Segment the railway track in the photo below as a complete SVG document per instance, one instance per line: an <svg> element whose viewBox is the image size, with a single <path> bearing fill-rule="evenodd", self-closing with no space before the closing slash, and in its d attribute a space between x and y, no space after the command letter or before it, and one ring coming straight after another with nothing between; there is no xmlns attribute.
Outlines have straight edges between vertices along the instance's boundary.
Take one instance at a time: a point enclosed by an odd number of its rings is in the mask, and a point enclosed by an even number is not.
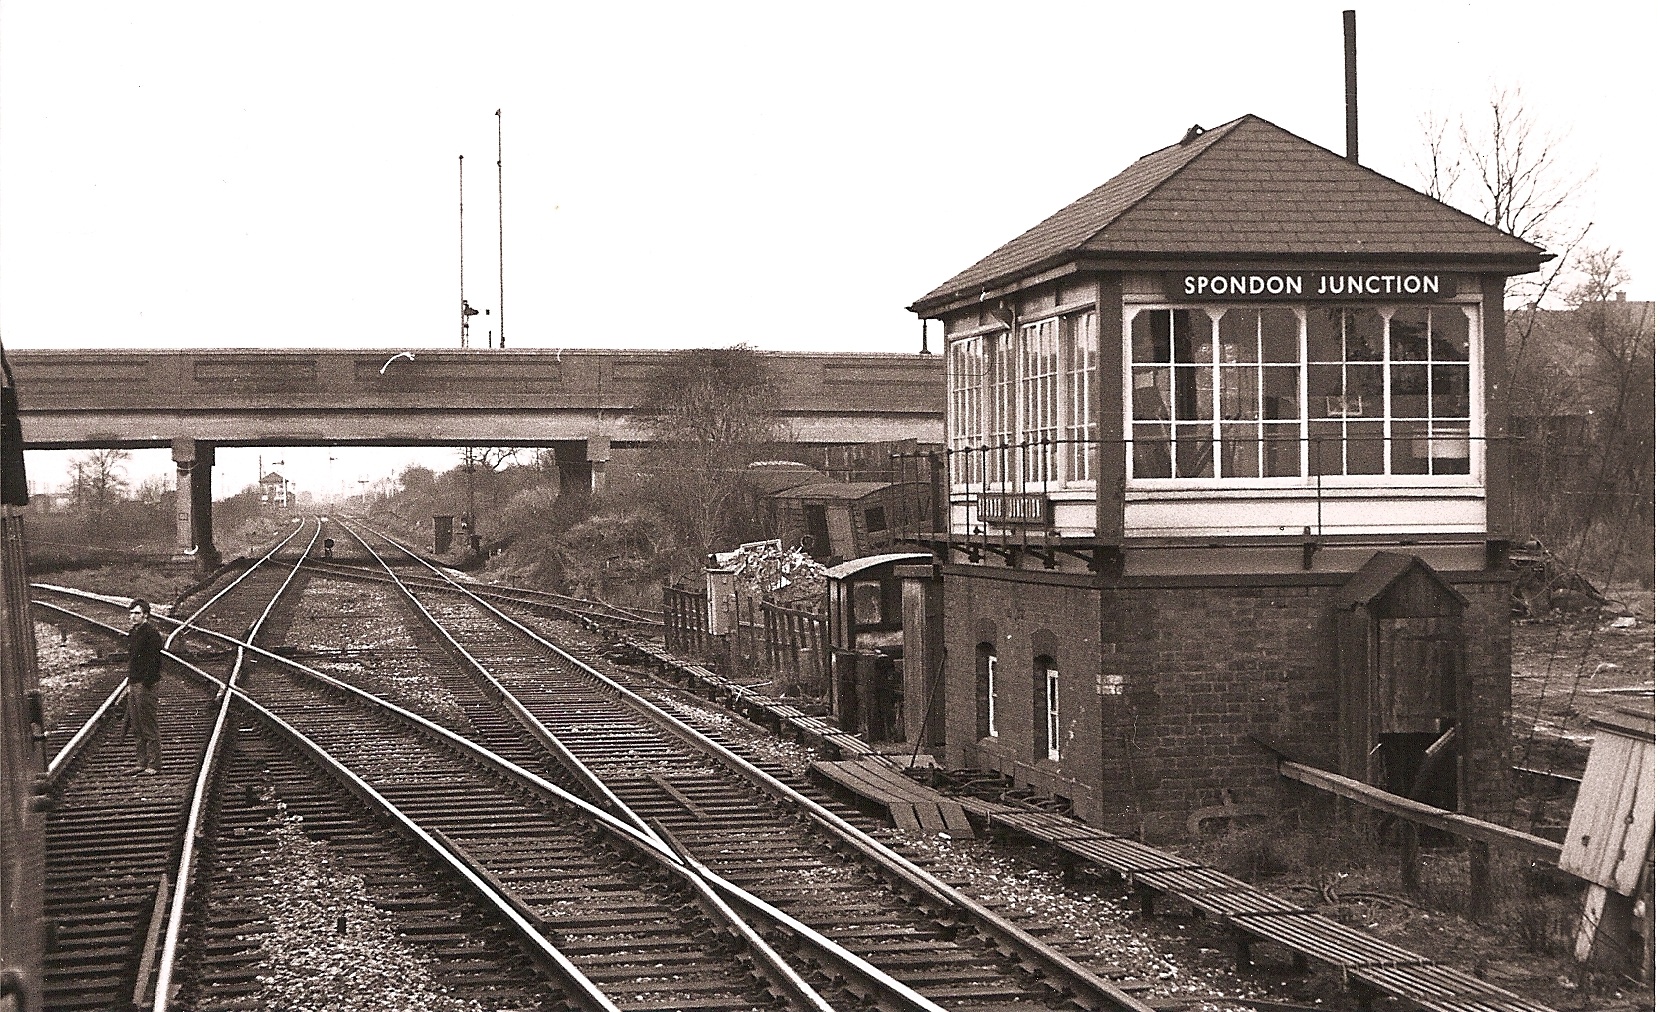
<svg viewBox="0 0 1660 1012"><path fill-rule="evenodd" d="M364 694L343 693L373 717L328 698L322 675L283 681L260 668L286 665L295 673L304 667L257 650L245 682L271 705L270 718L325 739L314 747L349 767L510 900L517 912L572 954L605 994L608 1007L709 1009L831 1008L680 861L671 868L667 852L641 868L642 841L626 839L634 830L610 819L611 834L621 833L629 854L596 844L596 831L608 817L594 809L584 818L547 810L550 802L581 803L476 747L445 751L462 740ZM246 953L227 940L244 938L245 905L231 904L227 912L195 931L206 969L181 968L180 998L201 1009L244 999L251 974ZM213 625L240 626L245 615L231 607L212 620L197 616L186 638L211 652L232 642L224 633L208 633ZM246 785L219 794L256 813L272 791ZM927 1008L886 983L864 987L891 1008ZM246 849L250 816L244 811L238 824L227 850ZM535 799L511 788L513 776L537 786ZM827 977L816 986L843 995L846 987ZM496 767L495 783L477 774L480 763ZM241 878L229 874L230 885L213 891L235 895ZM471 953L473 946L451 942L446 953ZM843 966L855 980L867 976L863 967ZM410 727L425 731L426 742L413 740ZM254 589L264 577L244 581ZM227 907L203 901L213 911Z"/></svg>
<svg viewBox="0 0 1660 1012"><path fill-rule="evenodd" d="M270 969L260 949L265 925L255 898L270 898L272 830L305 820L307 837L350 867L377 909L391 912L381 930L390 937L419 939L409 965L442 981L442 994L486 1001L490 1008L614 1008L582 975L572 971L553 947L532 945L515 909L467 866L436 846L411 846L420 829L374 798L373 790L269 712L202 668L172 656L172 674L185 673L184 689L171 677L164 714L165 769L161 776L115 778L126 752L107 710L76 735L52 766L60 804L48 819L48 920L55 928L46 981L47 1008L265 1008L260 968ZM122 630L36 600L36 607L117 637ZM242 666L242 650L217 650L203 659L235 674ZM120 611L124 603L104 599L91 610ZM216 741L227 722L235 732L222 748Z"/></svg>
<svg viewBox="0 0 1660 1012"><path fill-rule="evenodd" d="M296 773L303 766L334 765L333 781L351 780L380 800L435 844L422 870L363 875L428 888L445 856L485 883L612 1008L827 1008L870 1003L889 1008L1147 1007L911 865L858 829L854 812L806 796L806 784L748 763L544 641L435 571L416 581L383 564L380 585L354 584L367 601L396 586L404 604L385 598L358 617L379 625L377 646L367 650L295 645L302 638L327 640L304 601L351 574L312 564L295 570L300 552L243 573L234 587L208 588L202 606L170 640L237 683L227 714L234 733L205 809L213 817L201 852L212 865L168 963L180 974L175 995L195 1008L231 1008L259 993L259 963L248 940L261 935L259 874L239 871L301 804L309 835L324 835L350 863L400 849L372 836L384 815L352 815L359 798L334 798ZM431 949L499 994L534 976L516 965L475 973L470 963L513 945L464 932L453 920L415 928L441 941ZM420 668L428 691L410 693L425 717L348 683L383 690L409 678L410 667ZM384 627L389 613L406 626L428 623L444 650ZM404 899L404 910L458 909L467 903L451 898ZM288 658L249 644L261 625ZM486 912L474 915L468 931L501 933ZM376 904L397 909L400 899L381 895ZM547 603L501 602L541 610Z"/></svg>
<svg viewBox="0 0 1660 1012"><path fill-rule="evenodd" d="M454 581L413 585L405 579L401 590L421 621L447 640L460 668L472 673L478 691L497 698L561 753L577 776L598 785L650 824L662 827L711 870L829 937L840 940L861 957L941 1006L992 1008L1068 1003L1078 1007L1144 1007L1134 998L912 865L855 826L848 816L808 796L803 787L747 761L528 630ZM381 567L389 577L406 566L400 558ZM403 548L384 538L379 542L402 554Z"/></svg>

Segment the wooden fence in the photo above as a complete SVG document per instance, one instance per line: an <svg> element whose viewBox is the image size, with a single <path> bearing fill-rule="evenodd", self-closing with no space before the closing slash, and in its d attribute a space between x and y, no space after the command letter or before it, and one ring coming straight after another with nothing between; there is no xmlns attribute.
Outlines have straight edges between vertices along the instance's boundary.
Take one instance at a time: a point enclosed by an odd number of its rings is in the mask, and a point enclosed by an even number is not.
<svg viewBox="0 0 1660 1012"><path fill-rule="evenodd" d="M1560 858L1562 847L1559 843L1458 813L1442 810L1300 762L1282 758L1277 765L1282 776L1395 817L1401 826L1401 876L1403 888L1410 892L1418 889L1419 827L1436 829L1461 839L1469 854L1469 881L1467 913L1478 921L1492 913L1492 895L1490 887L1490 847L1499 847L1554 866Z"/></svg>
<svg viewBox="0 0 1660 1012"><path fill-rule="evenodd" d="M792 685L807 695L823 695L827 689L826 652L826 617L820 613L784 606L741 593L736 600L736 631L728 638L710 634L706 591L663 587L663 611L665 646L673 652L706 659L730 669L722 673L732 677L743 673L758 674L775 685L775 694Z"/></svg>
<svg viewBox="0 0 1660 1012"><path fill-rule="evenodd" d="M699 657L705 656L711 650L712 642L708 622L707 593L700 590L687 590L664 585L662 594L665 647L676 654Z"/></svg>

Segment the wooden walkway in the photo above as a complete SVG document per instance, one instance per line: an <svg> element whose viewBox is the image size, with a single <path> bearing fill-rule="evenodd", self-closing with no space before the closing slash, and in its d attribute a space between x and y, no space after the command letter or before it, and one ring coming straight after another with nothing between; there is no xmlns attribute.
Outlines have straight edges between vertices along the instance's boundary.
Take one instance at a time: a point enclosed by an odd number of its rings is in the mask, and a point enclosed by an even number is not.
<svg viewBox="0 0 1660 1012"><path fill-rule="evenodd" d="M630 644L665 676L693 688L785 736L813 745L832 758L812 763L813 774L887 810L897 829L912 835L973 839L975 822L995 834L1018 837L1054 848L1073 871L1088 871L1119 880L1137 894L1144 917L1153 915L1158 897L1181 904L1222 925L1233 937L1238 967L1250 965L1252 944L1270 942L1289 950L1294 966L1305 970L1310 959L1335 967L1364 1006L1377 998L1398 998L1430 1012L1553 1012L1548 1007L1374 937L1217 870L1059 814L973 798L945 795L907 776L897 763L825 718L811 715L704 667L677 658L657 645L630 639Z"/></svg>

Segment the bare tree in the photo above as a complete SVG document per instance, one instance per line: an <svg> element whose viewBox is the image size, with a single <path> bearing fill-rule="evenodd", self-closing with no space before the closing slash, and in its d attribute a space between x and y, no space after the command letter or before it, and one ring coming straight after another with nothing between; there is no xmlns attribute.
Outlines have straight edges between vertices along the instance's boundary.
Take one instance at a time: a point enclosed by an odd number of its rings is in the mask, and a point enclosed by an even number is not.
<svg viewBox="0 0 1660 1012"><path fill-rule="evenodd" d="M1564 392L1560 384L1547 387L1523 378L1523 372L1538 365L1531 351L1544 311L1570 304L1565 298L1583 272L1583 249L1592 225L1573 219L1578 198L1594 177L1594 170L1581 171L1568 166L1563 154L1565 135L1543 127L1529 109L1519 87L1495 89L1477 116L1454 119L1430 113L1420 119L1425 146L1417 167L1428 195L1457 207L1510 234L1551 251L1555 257L1536 275L1513 277L1507 284L1507 302L1520 310L1507 315L1508 371L1503 380L1506 397L1514 404L1527 387L1560 398Z"/></svg>
<svg viewBox="0 0 1660 1012"><path fill-rule="evenodd" d="M1542 127L1518 87L1493 91L1477 117L1459 117L1455 125L1451 119L1430 112L1420 120L1425 146L1417 167L1428 195L1459 208L1512 235L1559 254L1540 280L1518 280L1507 294L1520 301L1540 304L1559 292L1565 273L1578 265L1576 254L1591 226L1574 221L1576 202L1595 176L1595 171L1571 168L1564 159L1565 135Z"/></svg>
<svg viewBox="0 0 1660 1012"><path fill-rule="evenodd" d="M107 517L112 506L127 494L129 487L125 474L125 464L130 458L129 451L110 448L87 451L73 459L74 475L71 487L71 500L74 507L94 523L102 523Z"/></svg>
<svg viewBox="0 0 1660 1012"><path fill-rule="evenodd" d="M652 477L648 485L658 506L678 523L687 548L703 553L719 549L722 539L749 534L746 525L744 474L748 464L781 434L780 394L768 372L764 356L746 345L722 349L691 349L672 354L642 392L640 408L653 434L653 448L644 464Z"/></svg>
<svg viewBox="0 0 1660 1012"><path fill-rule="evenodd" d="M1456 132L1450 119L1431 111L1420 117L1420 127L1424 140L1423 154L1416 167L1424 183L1424 192L1429 196L1444 203L1453 203L1463 168L1461 150L1456 139L1448 134Z"/></svg>

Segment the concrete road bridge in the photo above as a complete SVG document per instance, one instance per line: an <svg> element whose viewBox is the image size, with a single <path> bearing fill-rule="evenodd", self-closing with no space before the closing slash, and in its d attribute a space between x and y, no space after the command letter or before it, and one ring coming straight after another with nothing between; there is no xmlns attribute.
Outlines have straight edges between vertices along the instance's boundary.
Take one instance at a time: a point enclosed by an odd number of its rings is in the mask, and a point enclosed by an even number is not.
<svg viewBox="0 0 1660 1012"><path fill-rule="evenodd" d="M519 446L552 448L573 482L599 488L612 446L643 446L652 436L638 409L640 394L675 353L662 351L573 349L451 350L320 350L198 349L190 350L45 350L8 352L21 404L23 442L28 449L171 448L179 475L179 547L211 557L211 467L215 446ZM939 358L923 355L760 352L780 395L787 440L816 445L909 439L943 442L944 368Z"/></svg>

